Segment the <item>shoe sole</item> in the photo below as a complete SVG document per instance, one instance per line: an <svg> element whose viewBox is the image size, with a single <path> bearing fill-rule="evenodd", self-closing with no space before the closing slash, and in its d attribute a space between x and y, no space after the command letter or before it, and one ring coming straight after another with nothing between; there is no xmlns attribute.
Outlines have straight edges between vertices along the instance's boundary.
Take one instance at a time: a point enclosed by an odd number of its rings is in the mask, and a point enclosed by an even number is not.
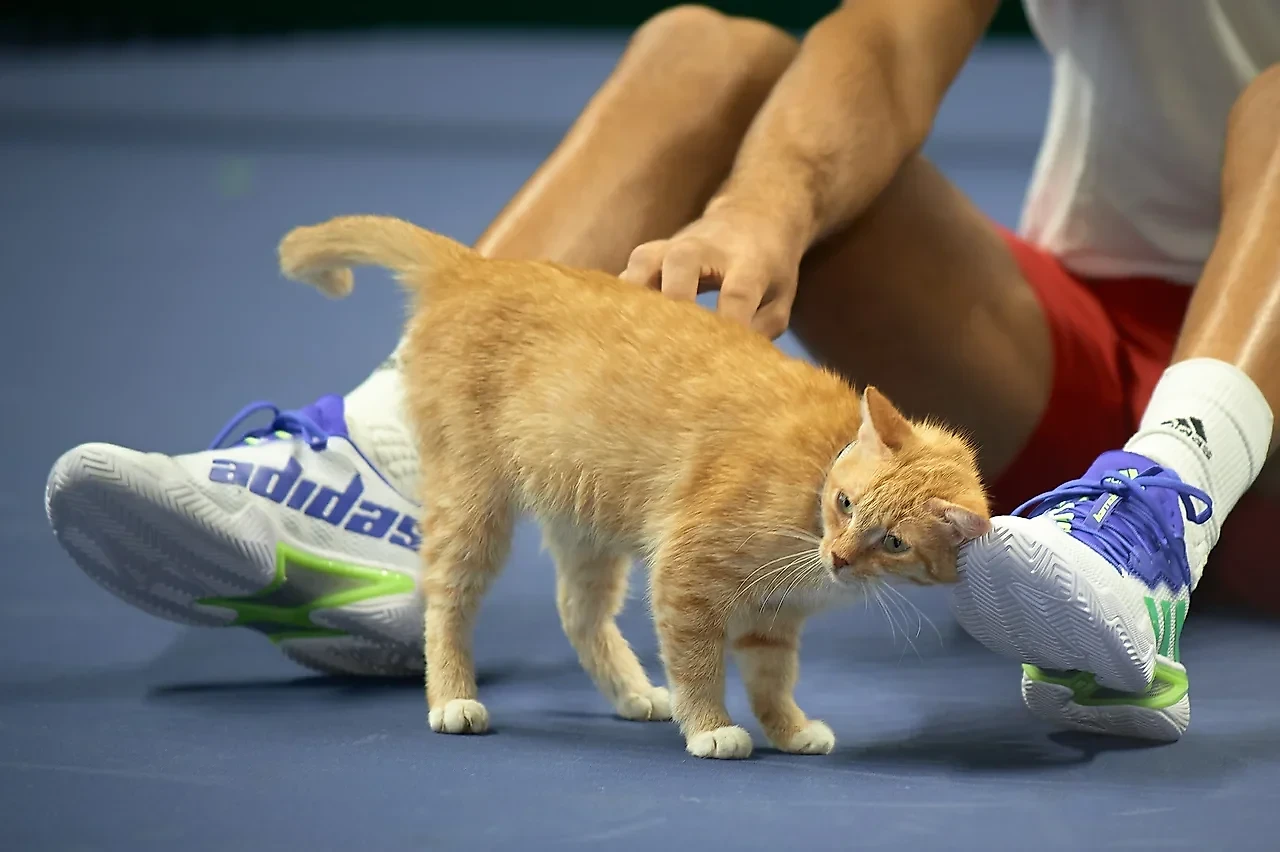
<svg viewBox="0 0 1280 852"><path fill-rule="evenodd" d="M999 519L991 532L962 549L958 559L959 582L952 606L960 626L990 650L1024 664L1023 699L1029 710L1046 721L1073 729L1164 741L1177 740L1189 725L1190 708L1183 668L1156 655L1156 641L1142 595L1108 566L1098 566L1087 547L1044 523L1013 517ZM1157 663L1182 671L1181 697L1169 706L1153 707L1144 697L1156 676ZM1078 692L1065 684L1071 673L1090 673L1099 688L1134 694L1085 705L1077 702Z"/></svg>
<svg viewBox="0 0 1280 852"><path fill-rule="evenodd" d="M306 616L315 629L279 630L278 626L247 624L235 609L208 603L212 600L237 601L261 595L277 582L277 566L283 552L279 535L268 514L252 506L222 507L194 485L187 474L167 457L139 455L138 459L123 459L108 445L84 445L65 454L54 464L46 488L46 511L56 538L83 572L116 597L148 613L176 623L208 627L249 626L266 634L289 658L310 669L338 675L422 676L423 664L420 630L421 601L411 592L331 608L310 610ZM369 571L393 575L370 566Z"/></svg>
<svg viewBox="0 0 1280 852"><path fill-rule="evenodd" d="M1011 659L1043 669L1093 672L1100 685L1118 690L1143 693L1153 679L1156 658L1155 637L1141 596L1108 565L1101 566L1088 548L1047 523L1016 517L1000 518L991 532L962 549L957 562L960 581L954 600L955 615L965 630L988 648Z"/></svg>
<svg viewBox="0 0 1280 852"><path fill-rule="evenodd" d="M1073 681L1089 677L1080 673L1059 676L1026 666L1022 678L1022 696L1026 707L1037 717L1058 727L1079 731L1160 742L1177 742L1189 727L1191 712L1184 669L1177 664L1161 659L1156 680L1162 680L1160 669L1167 669L1172 692L1168 697L1177 699L1166 706L1143 706L1151 702L1129 696L1108 699L1089 694L1089 685L1083 688Z"/></svg>

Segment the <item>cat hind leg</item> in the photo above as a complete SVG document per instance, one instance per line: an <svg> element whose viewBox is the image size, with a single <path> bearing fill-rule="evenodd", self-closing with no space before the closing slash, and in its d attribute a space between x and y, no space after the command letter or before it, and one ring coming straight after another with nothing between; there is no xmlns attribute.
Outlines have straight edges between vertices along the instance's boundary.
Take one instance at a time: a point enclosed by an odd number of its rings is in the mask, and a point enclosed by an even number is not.
<svg viewBox="0 0 1280 852"><path fill-rule="evenodd" d="M426 683L429 725L434 732L455 734L482 733L490 727L487 709L479 702L472 651L472 635L477 613L486 592L500 571L509 553L514 525L514 513L494 482L476 482L476 476L434 476L423 518L424 539L422 545L424 567Z"/></svg>
<svg viewBox="0 0 1280 852"><path fill-rule="evenodd" d="M665 721L671 718L670 700L666 688L653 686L635 653L617 626L616 619L625 602L631 558L593 544L565 525L551 524L544 528L544 541L556 564L557 582L557 606L564 632L577 653L582 666L622 718L637 721Z"/></svg>

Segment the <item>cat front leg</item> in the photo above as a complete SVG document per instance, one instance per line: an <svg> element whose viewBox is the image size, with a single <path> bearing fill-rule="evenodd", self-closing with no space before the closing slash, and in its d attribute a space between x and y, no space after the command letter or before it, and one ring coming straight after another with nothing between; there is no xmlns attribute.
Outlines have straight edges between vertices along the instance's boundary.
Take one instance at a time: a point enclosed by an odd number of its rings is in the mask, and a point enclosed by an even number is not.
<svg viewBox="0 0 1280 852"><path fill-rule="evenodd" d="M668 621L665 630L660 624L659 631L663 656L672 693L672 713L686 739L686 750L693 756L720 759L742 759L750 756L753 748L751 737L745 729L734 724L724 704L725 660L724 635L693 635Z"/></svg>
<svg viewBox="0 0 1280 852"><path fill-rule="evenodd" d="M809 719L794 700L794 688L798 679L800 634L805 617L797 613L778 612L767 607L763 614L747 622L744 629L735 633L732 647L747 690L752 709L772 744L783 751L799 754L828 754L835 747L835 735L823 721Z"/></svg>
<svg viewBox="0 0 1280 852"><path fill-rule="evenodd" d="M654 612L662 657L671 694L673 718L677 721L686 740L686 750L693 756L720 759L741 759L749 757L752 751L751 737L745 729L734 724L724 704L726 662L725 625L706 598L678 579L674 582L664 576L672 567L655 565L652 579Z"/></svg>

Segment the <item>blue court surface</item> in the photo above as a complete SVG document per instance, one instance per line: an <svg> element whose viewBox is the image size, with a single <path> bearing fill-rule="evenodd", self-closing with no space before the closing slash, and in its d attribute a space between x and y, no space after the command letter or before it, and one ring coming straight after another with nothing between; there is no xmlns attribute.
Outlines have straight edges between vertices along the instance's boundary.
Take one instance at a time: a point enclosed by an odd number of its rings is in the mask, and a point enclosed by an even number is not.
<svg viewBox="0 0 1280 852"><path fill-rule="evenodd" d="M430 734L420 684L327 679L294 667L255 633L180 628L129 608L89 581L58 548L43 517L42 488L51 462L70 446L93 439L171 453L200 449L244 402L265 397L291 407L354 385L387 354L398 334L403 297L376 273L346 302L332 302L277 275L274 244L291 227L347 212L389 212L470 241L549 150L619 54L623 37L473 38L458 34L25 54L0 56L0 340L4 442L0 457L0 534L5 560L0 608L0 848L8 850L570 850L825 850L1276 849L1280 820L1280 627L1195 611L1184 636L1195 712L1191 733L1174 747L1145 747L1047 731L1022 710L1016 669L961 635L939 590L909 593L936 627L894 631L875 607L830 613L807 634L800 703L832 725L840 741L830 757L790 757L761 747L749 762L705 762L686 756L674 726L619 722L587 681L557 623L551 568L528 527L479 625L477 658L496 733L475 739ZM928 152L999 221L1013 224L1043 117L1050 69L1032 49L989 47L974 60L948 102ZM638 596L623 629L653 664L653 632ZM732 711L756 731L736 679L730 689Z"/></svg>

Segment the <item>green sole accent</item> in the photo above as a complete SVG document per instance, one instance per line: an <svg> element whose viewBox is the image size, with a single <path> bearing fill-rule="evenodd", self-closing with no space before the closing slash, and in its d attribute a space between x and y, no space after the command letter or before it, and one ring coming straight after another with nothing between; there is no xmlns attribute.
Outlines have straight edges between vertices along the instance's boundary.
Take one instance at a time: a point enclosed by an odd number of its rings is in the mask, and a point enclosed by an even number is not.
<svg viewBox="0 0 1280 852"><path fill-rule="evenodd" d="M300 630L272 632L262 629L257 625L245 625L264 633L273 644L279 644L286 641L311 639L344 637L350 635L344 631L333 629L324 629L318 628L310 630Z"/></svg>
<svg viewBox="0 0 1280 852"><path fill-rule="evenodd" d="M1144 694L1123 693L1098 685L1093 674L1085 672L1048 672L1031 665L1024 665L1023 670L1026 676L1033 681L1061 686L1071 689L1074 703L1081 706L1128 706L1156 710L1164 709L1177 703L1189 693L1189 680L1185 672L1165 662L1158 659L1152 684Z"/></svg>
<svg viewBox="0 0 1280 852"><path fill-rule="evenodd" d="M1175 631L1172 620L1172 602L1168 600L1162 600L1160 606L1163 622L1167 626L1160 635L1160 645L1157 653L1163 656L1169 656L1171 642Z"/></svg>
<svg viewBox="0 0 1280 852"><path fill-rule="evenodd" d="M1174 614L1174 619L1175 629L1173 633L1173 638L1170 656L1173 660L1181 662L1181 632L1186 620L1188 608L1188 602L1185 600L1178 600L1175 607Z"/></svg>
<svg viewBox="0 0 1280 852"><path fill-rule="evenodd" d="M231 626L245 626L263 633L275 643L296 639L341 637L348 635L345 631L327 628L312 622L311 615L316 611L338 608L383 596L412 593L416 587L413 578L394 571L338 561L314 555L280 542L276 548L275 576L267 587L250 596L201 598L196 603L229 609L237 615Z"/></svg>

